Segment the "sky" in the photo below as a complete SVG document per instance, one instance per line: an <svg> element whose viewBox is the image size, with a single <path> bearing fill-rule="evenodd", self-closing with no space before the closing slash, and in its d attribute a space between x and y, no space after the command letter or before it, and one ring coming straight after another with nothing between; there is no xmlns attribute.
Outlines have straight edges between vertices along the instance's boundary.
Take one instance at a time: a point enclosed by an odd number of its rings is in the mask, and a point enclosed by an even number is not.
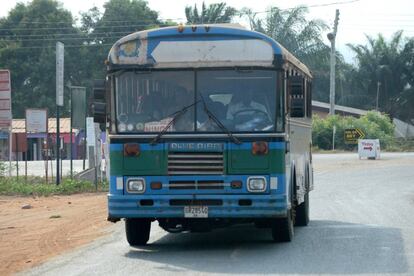
<svg viewBox="0 0 414 276"><path fill-rule="evenodd" d="M377 0L291 0L287 1L275 0L204 0L206 4L221 2L226 2L228 6L232 6L238 9L245 7L249 8L256 12L263 12L258 15L265 18L265 12L271 6L276 6L283 9L291 8L300 5L304 5L309 6L309 10L308 19L322 19L332 28L337 8L340 12L338 30L336 41L337 49L344 55L345 59L351 62L353 58L352 53L346 46L347 43L358 44L366 44L366 35L375 36L380 32L389 40L393 33L399 30L403 30L406 36L414 36L414 1L408 0L395 0L391 1ZM148 0L149 7L154 10L158 11L161 19L172 19L177 22L185 22L184 8L196 4L200 8L203 1L199 0ZM95 5L103 11L103 4L108 0L60 0L64 8L70 10L75 17L79 17L79 12L86 11ZM28 3L28 0L13 1L7 0L1 0L0 17L7 16L8 12L19 2ZM247 20L238 18L234 20L248 27ZM326 45L330 45L328 39L324 36Z"/></svg>

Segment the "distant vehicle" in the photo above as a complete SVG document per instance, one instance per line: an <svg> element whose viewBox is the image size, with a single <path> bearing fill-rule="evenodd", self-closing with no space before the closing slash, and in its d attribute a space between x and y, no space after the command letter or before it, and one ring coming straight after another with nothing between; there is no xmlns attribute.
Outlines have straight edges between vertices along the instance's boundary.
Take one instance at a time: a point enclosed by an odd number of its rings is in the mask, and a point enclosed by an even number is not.
<svg viewBox="0 0 414 276"><path fill-rule="evenodd" d="M292 241L295 225L306 226L309 220L309 192L313 186L313 176L311 152L311 74L307 67L276 42L267 36L232 25L207 25L181 26L136 32L122 38L114 44L108 56L106 84L96 82L94 105L95 122L106 123L109 140L110 187L108 197L108 219L113 222L125 218L126 236L130 245L146 245L150 235L151 222L157 220L162 228L173 233L184 231L206 231L236 223L254 223L259 227L270 227L274 241Z"/></svg>

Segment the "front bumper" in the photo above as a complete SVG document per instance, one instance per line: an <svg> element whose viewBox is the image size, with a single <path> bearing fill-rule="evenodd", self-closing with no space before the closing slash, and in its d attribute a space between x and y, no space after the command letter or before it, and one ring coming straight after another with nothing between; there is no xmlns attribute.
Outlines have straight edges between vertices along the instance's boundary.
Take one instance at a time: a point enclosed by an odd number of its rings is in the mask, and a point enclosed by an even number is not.
<svg viewBox="0 0 414 276"><path fill-rule="evenodd" d="M208 206L209 210L208 217L213 218L256 218L279 217L285 217L287 213L287 204L286 195L271 194L251 195L238 195L236 194L228 195L135 195L118 195L108 194L108 206L109 218L115 219L118 218L184 218L184 206L179 206L171 205L171 200L221 200L221 206ZM153 206L141 206L142 200L152 200ZM241 206L240 200L250 200L252 205L246 206Z"/></svg>

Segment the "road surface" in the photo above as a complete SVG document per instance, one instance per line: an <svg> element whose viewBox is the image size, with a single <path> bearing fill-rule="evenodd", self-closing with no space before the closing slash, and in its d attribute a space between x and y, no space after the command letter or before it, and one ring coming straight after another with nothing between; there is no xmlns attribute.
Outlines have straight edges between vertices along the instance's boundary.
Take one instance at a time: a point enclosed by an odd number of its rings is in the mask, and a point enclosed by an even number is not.
<svg viewBox="0 0 414 276"><path fill-rule="evenodd" d="M256 229L252 226L236 226L207 233L193 234L168 234L153 223L149 247L130 247L125 240L123 222L117 223L112 234L74 252L58 257L43 265L25 273L31 275L163 275L169 274L184 275L225 274L240 275L266 274L295 275L356 275L360 274L381 275L414 275L414 154L383 154L381 160L358 160L355 154L338 154L334 155L315 155L315 189L311 194L311 221L308 227L296 228L294 242L276 244L272 243L269 231L265 229Z"/></svg>

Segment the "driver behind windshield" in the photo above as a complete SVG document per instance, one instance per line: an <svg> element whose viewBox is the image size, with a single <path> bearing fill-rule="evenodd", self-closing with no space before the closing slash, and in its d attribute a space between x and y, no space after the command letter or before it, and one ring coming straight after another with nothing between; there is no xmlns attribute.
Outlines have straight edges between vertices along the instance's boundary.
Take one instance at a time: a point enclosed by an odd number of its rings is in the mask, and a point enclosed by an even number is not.
<svg viewBox="0 0 414 276"><path fill-rule="evenodd" d="M235 93L231 101L228 106L227 114L226 118L230 120L232 120L233 119L235 114L239 114L243 113L243 115L254 115L254 110L258 110L263 112L263 113L267 114L267 110L266 110L265 106L253 100L253 92L254 91L250 90L244 93Z"/></svg>

